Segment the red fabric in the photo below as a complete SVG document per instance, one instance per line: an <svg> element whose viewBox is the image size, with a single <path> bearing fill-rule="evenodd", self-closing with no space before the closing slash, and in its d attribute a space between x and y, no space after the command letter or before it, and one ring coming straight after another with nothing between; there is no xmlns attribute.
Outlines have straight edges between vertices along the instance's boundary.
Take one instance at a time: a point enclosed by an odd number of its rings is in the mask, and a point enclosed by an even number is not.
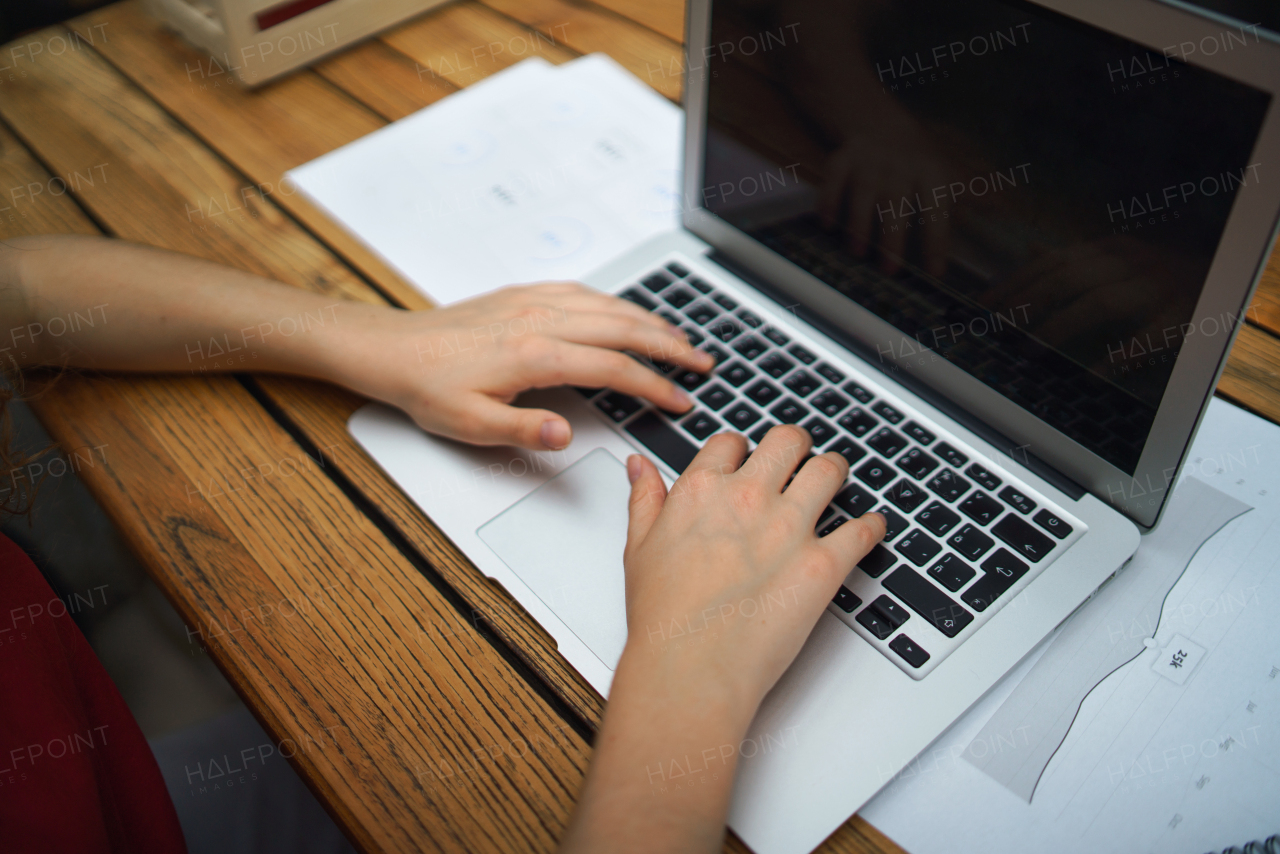
<svg viewBox="0 0 1280 854"><path fill-rule="evenodd" d="M28 557L10 540L0 534L0 848L7 854L96 854L109 852L186 853L186 848L178 818L157 763L141 731L122 698L66 609Z"/></svg>

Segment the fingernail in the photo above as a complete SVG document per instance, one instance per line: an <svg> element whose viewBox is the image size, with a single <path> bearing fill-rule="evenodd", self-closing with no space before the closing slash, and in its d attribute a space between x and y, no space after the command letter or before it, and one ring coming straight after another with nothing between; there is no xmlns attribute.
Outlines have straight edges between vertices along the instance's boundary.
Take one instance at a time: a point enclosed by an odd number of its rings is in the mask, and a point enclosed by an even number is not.
<svg viewBox="0 0 1280 854"><path fill-rule="evenodd" d="M691 395L683 389L677 387L675 390L677 401L686 406L686 407L690 407L694 405L694 401Z"/></svg>
<svg viewBox="0 0 1280 854"><path fill-rule="evenodd" d="M627 474L629 482L633 484L639 478L642 469L641 456L634 454L627 457Z"/></svg>
<svg viewBox="0 0 1280 854"><path fill-rule="evenodd" d="M540 432L540 439L545 446L553 450L558 450L568 446L571 436L570 429L566 422L556 419L549 419L543 422Z"/></svg>

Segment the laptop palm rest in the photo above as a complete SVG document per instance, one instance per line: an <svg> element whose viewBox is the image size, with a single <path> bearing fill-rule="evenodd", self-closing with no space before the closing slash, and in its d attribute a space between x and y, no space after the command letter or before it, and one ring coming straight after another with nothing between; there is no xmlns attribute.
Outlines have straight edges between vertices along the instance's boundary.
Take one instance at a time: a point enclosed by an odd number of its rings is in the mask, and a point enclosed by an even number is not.
<svg viewBox="0 0 1280 854"><path fill-rule="evenodd" d="M626 540L630 489L624 464L605 448L597 448L479 527L476 534L611 671L616 667L626 640L625 586L622 556Z"/></svg>

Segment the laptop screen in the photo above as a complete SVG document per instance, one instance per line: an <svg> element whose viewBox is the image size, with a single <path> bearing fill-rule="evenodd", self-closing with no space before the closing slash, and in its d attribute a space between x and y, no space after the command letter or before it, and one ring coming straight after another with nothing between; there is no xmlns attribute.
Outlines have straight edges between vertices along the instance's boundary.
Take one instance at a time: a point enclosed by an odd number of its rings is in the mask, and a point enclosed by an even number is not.
<svg viewBox="0 0 1280 854"><path fill-rule="evenodd" d="M994 0L714 0L708 49L708 112L701 201L704 207L894 326L902 335L870 344L900 370L925 355L946 359L1128 474L1135 470L1183 341L1191 336L1228 333L1238 317L1191 317L1237 193L1264 177L1264 166L1250 159L1271 96L1262 91L1184 62L1196 51L1245 50L1259 41L1257 28L1224 26L1218 38L1152 50L1032 4Z"/></svg>

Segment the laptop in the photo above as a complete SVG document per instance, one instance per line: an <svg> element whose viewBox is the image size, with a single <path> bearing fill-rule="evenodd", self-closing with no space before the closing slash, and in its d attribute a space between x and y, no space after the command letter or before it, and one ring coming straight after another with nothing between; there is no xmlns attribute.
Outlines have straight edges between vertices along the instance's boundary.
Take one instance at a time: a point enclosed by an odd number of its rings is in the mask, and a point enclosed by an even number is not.
<svg viewBox="0 0 1280 854"><path fill-rule="evenodd" d="M740 754L729 825L755 852L809 852L992 687L1125 563L1160 517L1277 232L1280 131L1272 96L1280 81L1280 45L1263 29L1186 6L1148 0L949 0L771 3L766 0L693 0L689 3L682 228L635 247L584 280L669 318L718 359L709 376L678 370L653 353L633 355L693 393L696 409L676 416L609 389L549 389L521 401L562 411L575 427L572 446L558 453L471 447L422 433L402 413L374 404L351 416L350 432L444 533L552 635L565 659L605 696L626 638L622 556L627 520L626 455L646 453L671 483L711 434L735 429L755 443L772 424L798 423L813 435L815 452L838 451L850 462L850 476L817 526L821 534L871 509L885 513L889 533L850 573L793 665L763 703ZM695 644L704 625L649 626L644 643ZM687 769L645 768L655 795L678 797Z"/></svg>

